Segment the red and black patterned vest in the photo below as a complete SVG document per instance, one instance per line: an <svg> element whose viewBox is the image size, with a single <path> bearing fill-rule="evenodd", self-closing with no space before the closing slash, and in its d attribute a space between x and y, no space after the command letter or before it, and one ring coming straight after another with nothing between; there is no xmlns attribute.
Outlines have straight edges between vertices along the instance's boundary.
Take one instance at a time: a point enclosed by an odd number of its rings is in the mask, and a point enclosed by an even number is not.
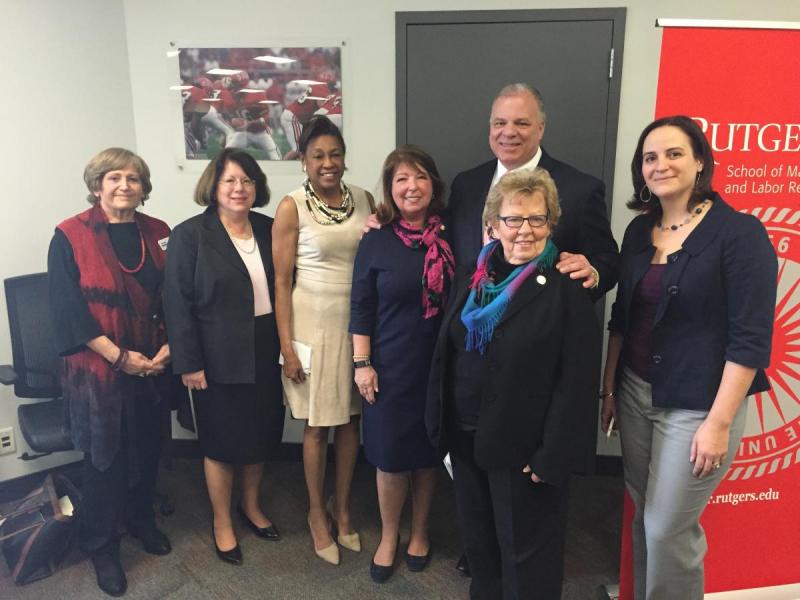
<svg viewBox="0 0 800 600"><path fill-rule="evenodd" d="M151 299L132 274L124 272L120 267L109 237L107 217L99 204L59 224L57 228L63 232L71 245L80 274L79 284L89 310L104 335L121 348L138 351L151 358L166 341L166 331L161 317L161 290ZM62 378L63 395L69 406L73 441L77 449L89 453L96 468L104 470L111 464L119 448L121 436L121 419L123 404L133 395L135 382L132 377L120 371L114 371L105 359L90 349L86 348L64 358ZM170 230L164 222L137 212L134 217L144 239L146 250L158 270L163 273L165 253L158 241L168 238Z"/></svg>

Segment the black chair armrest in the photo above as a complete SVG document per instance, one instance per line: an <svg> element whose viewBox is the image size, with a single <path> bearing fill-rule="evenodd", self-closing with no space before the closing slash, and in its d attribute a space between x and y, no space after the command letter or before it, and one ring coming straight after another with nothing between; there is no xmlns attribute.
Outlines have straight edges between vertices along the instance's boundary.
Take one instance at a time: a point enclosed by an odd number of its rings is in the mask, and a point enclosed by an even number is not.
<svg viewBox="0 0 800 600"><path fill-rule="evenodd" d="M11 365L0 365L0 383L7 385L13 385L17 380L17 375Z"/></svg>

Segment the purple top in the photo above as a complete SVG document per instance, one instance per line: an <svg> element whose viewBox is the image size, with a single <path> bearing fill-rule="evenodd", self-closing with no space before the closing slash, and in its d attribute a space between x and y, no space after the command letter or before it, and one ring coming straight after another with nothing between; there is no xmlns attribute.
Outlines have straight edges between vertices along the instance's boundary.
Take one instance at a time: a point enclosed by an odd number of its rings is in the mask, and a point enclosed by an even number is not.
<svg viewBox="0 0 800 600"><path fill-rule="evenodd" d="M631 325L624 340L625 356L625 364L644 380L650 383L651 339L657 307L663 295L662 279L667 264L650 264L649 268L634 290L631 306Z"/></svg>

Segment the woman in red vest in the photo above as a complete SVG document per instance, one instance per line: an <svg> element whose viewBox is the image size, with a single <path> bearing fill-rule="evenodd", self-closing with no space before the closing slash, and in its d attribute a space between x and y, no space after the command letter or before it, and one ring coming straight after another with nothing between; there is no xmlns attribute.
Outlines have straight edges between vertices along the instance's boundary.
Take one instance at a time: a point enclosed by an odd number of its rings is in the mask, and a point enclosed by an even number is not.
<svg viewBox="0 0 800 600"><path fill-rule="evenodd" d="M69 413L74 448L84 452L83 481L79 545L91 556L100 589L113 596L125 594L127 583L119 558L118 522L123 512L129 533L141 540L146 552L163 556L171 551L170 541L154 524L153 500L162 440L170 408L168 368L170 352L161 315L161 295L166 244L170 231L165 223L137 211L152 190L148 165L139 156L122 148L107 148L91 159L83 172L92 207L58 224L47 255L51 306L57 349L63 357L62 386Z"/></svg>

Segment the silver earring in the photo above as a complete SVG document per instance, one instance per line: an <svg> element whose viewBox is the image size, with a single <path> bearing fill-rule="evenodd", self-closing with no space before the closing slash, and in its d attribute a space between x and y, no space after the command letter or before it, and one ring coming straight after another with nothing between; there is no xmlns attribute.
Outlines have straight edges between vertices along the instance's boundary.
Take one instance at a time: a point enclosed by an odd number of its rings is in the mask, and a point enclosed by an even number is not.
<svg viewBox="0 0 800 600"><path fill-rule="evenodd" d="M304 164L303 163L302 168L303 173L306 173L307 172L306 165Z"/></svg>
<svg viewBox="0 0 800 600"><path fill-rule="evenodd" d="M648 187L646 185L640 190L639 197L639 198L641 202L646 204L650 202L652 198L652 194ZM645 189L647 192L647 196L645 199L644 195Z"/></svg>
<svg viewBox="0 0 800 600"><path fill-rule="evenodd" d="M697 173L694 187L697 188L697 185L698 187L700 176L701 178L702 171L698 171Z"/></svg>

